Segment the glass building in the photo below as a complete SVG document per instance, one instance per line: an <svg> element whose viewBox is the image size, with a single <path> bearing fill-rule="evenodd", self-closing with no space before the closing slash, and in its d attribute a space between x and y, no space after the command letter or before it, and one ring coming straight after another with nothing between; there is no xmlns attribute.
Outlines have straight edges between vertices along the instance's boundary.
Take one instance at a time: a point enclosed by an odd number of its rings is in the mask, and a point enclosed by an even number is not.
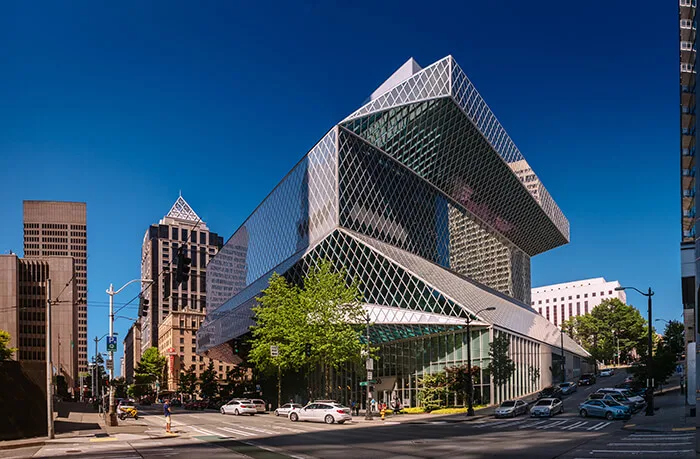
<svg viewBox="0 0 700 459"><path fill-rule="evenodd" d="M197 336L198 353L234 363L240 362L232 343L247 333L253 322L252 307L274 271L298 283L310 267L325 258L360 281L364 307L372 319L370 338L381 350L374 374L382 381L374 387L380 400L397 397L414 407L421 376L466 363L465 319L472 318L472 364L484 368L489 364L488 344L498 334L509 336L516 372L509 383L498 389L481 373L475 400L487 403L531 393L561 378L561 353L565 352L566 379L579 375L588 353L530 307L530 257L569 242L569 223L456 61L450 55L423 69L411 58L372 94L368 102L326 133L253 212L207 266L207 317ZM361 399L363 374L349 368L335 373L334 396L343 401ZM457 397L448 404L462 403Z"/></svg>

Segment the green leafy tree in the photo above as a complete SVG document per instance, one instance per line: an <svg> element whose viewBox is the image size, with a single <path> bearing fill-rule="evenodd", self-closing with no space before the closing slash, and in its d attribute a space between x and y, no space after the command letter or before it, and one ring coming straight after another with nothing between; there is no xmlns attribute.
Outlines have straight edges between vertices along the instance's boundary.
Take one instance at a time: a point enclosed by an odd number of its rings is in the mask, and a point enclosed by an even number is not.
<svg viewBox="0 0 700 459"><path fill-rule="evenodd" d="M531 365L528 368L528 376L533 386L537 388L539 384L540 376L540 369Z"/></svg>
<svg viewBox="0 0 700 459"><path fill-rule="evenodd" d="M472 382L472 389L474 382L474 378L480 374L480 367L472 365L471 372L466 364L460 366L454 366L445 368L448 389L463 396L463 399L466 405L470 388L470 377Z"/></svg>
<svg viewBox="0 0 700 459"><path fill-rule="evenodd" d="M330 371L346 363L360 358L362 345L360 340L364 311L360 303L361 295L356 281L346 282L347 276L345 271L334 271L330 262L323 260L318 267L312 267L304 279L301 287L288 283L284 277L273 273L268 286L258 300L259 305L254 308L256 324L253 328L249 359L261 371L278 371L298 370L304 366L323 369L326 398L331 396ZM278 345L279 357L272 358L270 350L271 345ZM305 352L307 343L311 349L311 355L307 356Z"/></svg>
<svg viewBox="0 0 700 459"><path fill-rule="evenodd" d="M10 348L9 345L10 339L10 335L7 331L0 329L0 361L8 360L12 360L12 356L17 350L17 348Z"/></svg>
<svg viewBox="0 0 700 459"><path fill-rule="evenodd" d="M673 320L668 322L663 333L663 340L672 355L680 356L685 350L685 333L684 324L678 321Z"/></svg>
<svg viewBox="0 0 700 459"><path fill-rule="evenodd" d="M449 395L449 384L445 373L440 372L432 375L424 375L419 381L419 390L417 396L418 400L423 408L427 411L431 411L446 406Z"/></svg>
<svg viewBox="0 0 700 459"><path fill-rule="evenodd" d="M206 369L201 373L201 380L199 385L199 389L200 395L204 398L212 398L218 394L218 385L216 377L217 375L215 370L213 361L211 359Z"/></svg>
<svg viewBox="0 0 700 459"><path fill-rule="evenodd" d="M195 395L197 387L197 377L194 364L190 366L190 367L183 372L181 370L179 377L179 392L183 394L191 396Z"/></svg>
<svg viewBox="0 0 700 459"><path fill-rule="evenodd" d="M166 366L166 358L160 355L156 347L149 347L143 354L140 361L137 365L134 371L136 379L139 379L136 384L141 385L152 385L155 383L160 383L163 379Z"/></svg>
<svg viewBox="0 0 700 459"><path fill-rule="evenodd" d="M116 378L111 382L114 388L116 398L126 398L128 394L127 393L127 386L126 381L124 377Z"/></svg>
<svg viewBox="0 0 700 459"><path fill-rule="evenodd" d="M220 387L220 394L223 399L228 399L236 395L241 395L246 391L247 373L246 369L241 366L233 366L227 373L226 380L226 384Z"/></svg>
<svg viewBox="0 0 700 459"><path fill-rule="evenodd" d="M489 373L493 379L493 382L496 387L500 387L506 383L513 375L516 367L514 361L508 356L510 343L507 334L499 333L490 344L489 355L491 360L487 368Z"/></svg>
<svg viewBox="0 0 700 459"><path fill-rule="evenodd" d="M152 392L151 387L151 383L148 376L136 374L134 376L134 384L127 386L127 395L132 398L139 399L147 395Z"/></svg>

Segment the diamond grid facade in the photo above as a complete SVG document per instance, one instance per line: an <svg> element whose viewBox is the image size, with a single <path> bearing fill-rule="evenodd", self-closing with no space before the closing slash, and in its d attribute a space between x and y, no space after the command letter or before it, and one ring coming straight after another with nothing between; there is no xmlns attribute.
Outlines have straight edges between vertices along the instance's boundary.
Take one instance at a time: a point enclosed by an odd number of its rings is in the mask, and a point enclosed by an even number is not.
<svg viewBox="0 0 700 459"><path fill-rule="evenodd" d="M560 344L560 331L530 308L530 257L568 242L569 224L546 192L535 199L508 163L524 159L456 63L449 57L415 72L371 101L327 133L266 198L208 265L207 290L207 318L198 333L198 353L237 363L239 357L232 352L232 342L246 334L254 322L251 309L274 271L299 284L310 267L326 259L360 281L364 307L372 317L371 340L380 345L384 396L402 397L413 406L420 376L466 361L464 319L474 318L474 363L484 368L488 363L488 343L498 332L510 336L512 357L519 366L511 384L494 389L488 380L479 377L479 397L488 402L529 393L552 381L553 354ZM348 367L334 374L346 393L336 395L342 400L359 396L357 383L365 377ZM587 353L566 336L563 347L572 357L567 360L567 376L576 376ZM541 381L534 382L527 375L534 368L543 368ZM494 305L495 311L477 312ZM405 349L421 349L405 355Z"/></svg>

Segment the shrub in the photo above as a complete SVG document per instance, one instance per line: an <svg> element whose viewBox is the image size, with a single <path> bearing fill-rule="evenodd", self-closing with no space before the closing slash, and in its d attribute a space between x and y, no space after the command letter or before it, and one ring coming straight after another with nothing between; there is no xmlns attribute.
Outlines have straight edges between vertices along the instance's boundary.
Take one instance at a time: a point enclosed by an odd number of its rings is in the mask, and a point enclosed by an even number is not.
<svg viewBox="0 0 700 459"><path fill-rule="evenodd" d="M400 412L407 414L420 414L425 412L424 408L420 407L412 407L408 408L403 408Z"/></svg>
<svg viewBox="0 0 700 459"><path fill-rule="evenodd" d="M456 414L465 413L467 412L467 408L443 408L435 410L434 410L429 413L431 414Z"/></svg>

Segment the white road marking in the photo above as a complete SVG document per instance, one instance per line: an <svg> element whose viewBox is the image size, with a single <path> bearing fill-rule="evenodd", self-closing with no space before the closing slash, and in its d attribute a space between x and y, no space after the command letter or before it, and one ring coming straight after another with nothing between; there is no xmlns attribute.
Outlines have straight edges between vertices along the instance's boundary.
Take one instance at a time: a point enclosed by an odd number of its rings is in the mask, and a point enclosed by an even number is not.
<svg viewBox="0 0 700 459"><path fill-rule="evenodd" d="M595 431L601 430L601 429L606 427L611 424L613 423L611 422L607 422L591 430L597 430ZM590 430L592 429L587 429Z"/></svg>
<svg viewBox="0 0 700 459"><path fill-rule="evenodd" d="M552 423L537 427L538 430L544 430L557 426L565 424L565 423L569 421L566 420L562 420L564 421L558 421L552 422Z"/></svg>
<svg viewBox="0 0 700 459"><path fill-rule="evenodd" d="M519 427L519 429L523 429L533 427L549 422L550 421L544 420L542 421L536 422L532 424L529 424Z"/></svg>
<svg viewBox="0 0 700 459"><path fill-rule="evenodd" d="M280 426L276 426L276 428L291 431L297 433L304 433L307 431L303 430L286 427Z"/></svg>
<svg viewBox="0 0 700 459"><path fill-rule="evenodd" d="M504 424L511 422L512 421L507 420L503 421L489 422L476 426L476 428L480 428L491 427L499 425Z"/></svg>
<svg viewBox="0 0 700 459"><path fill-rule="evenodd" d="M191 427L191 428L197 431L206 435L219 436L218 434L210 431L192 426Z"/></svg>
<svg viewBox="0 0 700 459"><path fill-rule="evenodd" d="M654 439L658 438L669 439L671 438L676 439L695 438L695 434L670 434L666 435L652 434L632 434L627 438L636 439L640 439L645 438Z"/></svg>
<svg viewBox="0 0 700 459"><path fill-rule="evenodd" d="M580 421L570 425L561 427L562 430L573 430L573 429L585 426L588 422L586 421Z"/></svg>
<svg viewBox="0 0 700 459"><path fill-rule="evenodd" d="M261 433L270 434L275 434L276 432L249 426L237 425L235 426L237 427L250 430Z"/></svg>
<svg viewBox="0 0 700 459"><path fill-rule="evenodd" d="M590 454L596 454L600 453L605 454L611 453L618 454L631 454L635 455L646 454L661 454L680 453L684 454L694 452L693 448L688 450L667 450L663 451L649 450L592 450Z"/></svg>
<svg viewBox="0 0 700 459"><path fill-rule="evenodd" d="M505 427L509 427L513 426L520 425L531 422L529 419L523 419L525 420L513 421L512 421L506 424L502 424L502 425L495 427L498 428Z"/></svg>
<svg viewBox="0 0 700 459"><path fill-rule="evenodd" d="M590 431L595 429L600 426L604 424L604 422L599 422L599 423L595 425L588 428L586 429Z"/></svg>
<svg viewBox="0 0 700 459"><path fill-rule="evenodd" d="M676 442L672 443L668 442L664 443L656 443L642 442L638 443L624 442L618 443L609 443L605 446L666 446L675 445L673 446L680 445L689 445L694 444L691 442Z"/></svg>
<svg viewBox="0 0 700 459"><path fill-rule="evenodd" d="M234 433L238 435L247 436L255 436L256 434L249 432L242 431L226 427L218 427L218 429L223 430L227 432Z"/></svg>

